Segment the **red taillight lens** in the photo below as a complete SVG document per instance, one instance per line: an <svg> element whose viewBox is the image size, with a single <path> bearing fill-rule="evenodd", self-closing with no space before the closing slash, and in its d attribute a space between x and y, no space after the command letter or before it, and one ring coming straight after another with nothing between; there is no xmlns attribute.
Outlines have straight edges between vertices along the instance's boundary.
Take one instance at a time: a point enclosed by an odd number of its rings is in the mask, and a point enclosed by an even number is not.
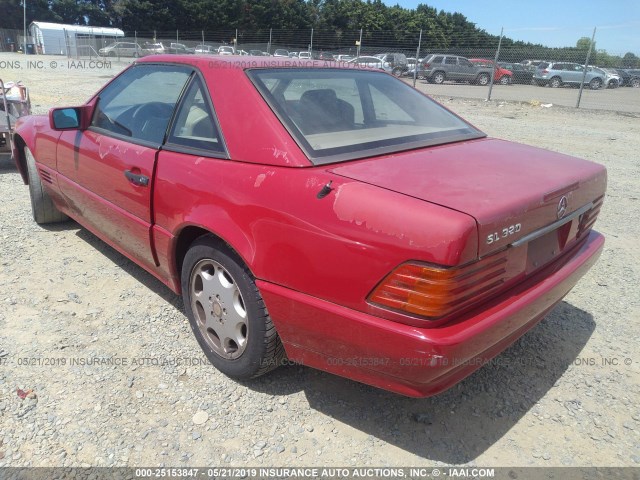
<svg viewBox="0 0 640 480"><path fill-rule="evenodd" d="M544 69L543 71L542 69L542 74L548 74L549 72L548 70Z"/></svg>
<svg viewBox="0 0 640 480"><path fill-rule="evenodd" d="M425 68L429 68L430 66L430 64L428 63L423 63L423 67Z"/></svg>
<svg viewBox="0 0 640 480"><path fill-rule="evenodd" d="M413 263L404 264L398 267L383 280L369 296L368 300L372 303L405 313L416 315L433 320L447 316L489 295L504 283L506 274L506 255L501 255L496 258L492 257L464 267L456 268L442 268Z"/></svg>

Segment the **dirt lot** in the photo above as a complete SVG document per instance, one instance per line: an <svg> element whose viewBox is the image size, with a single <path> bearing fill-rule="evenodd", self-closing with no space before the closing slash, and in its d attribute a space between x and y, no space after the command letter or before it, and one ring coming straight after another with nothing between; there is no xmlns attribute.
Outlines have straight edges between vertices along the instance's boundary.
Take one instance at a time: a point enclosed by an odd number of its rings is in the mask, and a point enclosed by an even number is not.
<svg viewBox="0 0 640 480"><path fill-rule="evenodd" d="M442 97L438 100L493 136L543 147L603 163L609 170L609 190L596 228L608 237L603 257L547 319L494 361L446 393L426 400L407 399L308 368L289 366L245 385L225 378L204 361L181 308L181 300L152 277L73 222L49 228L38 227L31 219L28 191L9 162L0 167L0 466L153 466L216 465L439 466L443 465L514 466L640 466L640 321L640 203L638 199L640 120L635 114L495 102ZM81 103L120 68L75 68L64 66L1 68L2 79L23 80L30 86L35 112L43 113L51 106ZM17 395L17 389L34 391L23 400ZM0 64L16 57L0 55Z"/></svg>

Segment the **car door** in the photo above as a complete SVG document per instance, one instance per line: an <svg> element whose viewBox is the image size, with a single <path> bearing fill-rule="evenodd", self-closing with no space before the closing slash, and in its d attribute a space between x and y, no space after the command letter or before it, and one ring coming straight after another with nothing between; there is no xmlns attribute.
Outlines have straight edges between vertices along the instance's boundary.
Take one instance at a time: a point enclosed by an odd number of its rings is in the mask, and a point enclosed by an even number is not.
<svg viewBox="0 0 640 480"><path fill-rule="evenodd" d="M571 63L562 64L562 76L563 82L570 83L577 83L579 84L582 80L583 71L581 66Z"/></svg>
<svg viewBox="0 0 640 480"><path fill-rule="evenodd" d="M179 98L193 70L191 67L170 65L139 64L130 68L107 85L99 94L90 127L85 131L74 130L62 132L57 148L57 166L60 188L79 221L115 247L151 268L155 265L150 242L150 228L153 221L151 210L151 195L156 158Z"/></svg>
<svg viewBox="0 0 640 480"><path fill-rule="evenodd" d="M458 67L457 62L457 58L454 56L446 56L444 60L443 64L447 79L454 80L462 80Z"/></svg>
<svg viewBox="0 0 640 480"><path fill-rule="evenodd" d="M458 57L458 64L457 69L459 73L460 80L471 81L475 79L478 68L471 62L467 58Z"/></svg>

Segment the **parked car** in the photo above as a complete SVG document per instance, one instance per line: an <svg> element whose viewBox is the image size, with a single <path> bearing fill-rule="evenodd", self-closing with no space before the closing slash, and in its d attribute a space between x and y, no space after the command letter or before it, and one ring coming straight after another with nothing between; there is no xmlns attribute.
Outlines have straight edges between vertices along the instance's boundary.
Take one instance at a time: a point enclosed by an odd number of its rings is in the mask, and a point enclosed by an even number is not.
<svg viewBox="0 0 640 480"><path fill-rule="evenodd" d="M254 56L263 56L263 52L260 50L255 49L251 49L250 51L249 49L249 55Z"/></svg>
<svg viewBox="0 0 640 480"><path fill-rule="evenodd" d="M27 116L17 120L13 156L23 180L30 188L33 218L39 225L72 218L182 296L189 324L206 357L224 374L241 380L257 377L282 364L284 358L409 396L431 396L456 384L522 336L552 309L591 267L603 249L604 237L592 229L605 195L606 171L601 165L546 150L489 137L424 94L385 72L356 69L346 63L291 68L289 59L273 59L262 69L231 55L202 68L189 56L176 55L170 62L145 57L117 75L82 106L53 108L47 116ZM63 258L65 245L60 243L50 255ZM55 231L43 230L38 235L55 235Z"/></svg>
<svg viewBox="0 0 640 480"><path fill-rule="evenodd" d="M312 58L312 56L310 52L306 51L300 51L298 57L301 59L306 59L308 60Z"/></svg>
<svg viewBox="0 0 640 480"><path fill-rule="evenodd" d="M480 59L472 58L474 59L469 59L470 62L479 67L494 68L494 83L498 83L504 85L508 85L512 83L512 79L513 73L509 70L500 66L501 65L495 65L494 60Z"/></svg>
<svg viewBox="0 0 640 480"><path fill-rule="evenodd" d="M464 57L454 55L442 54L432 54L425 58L422 64L422 76L432 83L441 84L446 81L463 81L483 85L489 85L492 72L491 68L477 66Z"/></svg>
<svg viewBox="0 0 640 480"><path fill-rule="evenodd" d="M630 69L626 70L626 72L629 76L628 84L627 82L626 85L636 88L640 87L640 70L634 69Z"/></svg>
<svg viewBox="0 0 640 480"><path fill-rule="evenodd" d="M284 49L276 49L273 55L275 57L288 57L289 55L289 54L288 50Z"/></svg>
<svg viewBox="0 0 640 480"><path fill-rule="evenodd" d="M512 72L511 82L515 84L529 84L533 83L533 77L535 70L535 68L528 67L519 63L497 62L500 67Z"/></svg>
<svg viewBox="0 0 640 480"><path fill-rule="evenodd" d="M169 47L166 48L166 53L175 54L194 54L196 49L188 47L184 44L180 43L170 43Z"/></svg>
<svg viewBox="0 0 640 480"><path fill-rule="evenodd" d="M345 63L349 64L353 64L363 68L373 68L377 69L384 70L383 63L382 59L377 57L367 56L359 56L361 57L354 58L345 62Z"/></svg>
<svg viewBox="0 0 640 480"><path fill-rule="evenodd" d="M373 56L380 58L383 62L383 66L385 70L391 73L395 76L400 76L408 71L408 64L406 55L401 53L381 53Z"/></svg>
<svg viewBox="0 0 640 480"><path fill-rule="evenodd" d="M607 68L589 67L589 70L603 75L606 88L617 88L622 85L623 81L622 77L613 69Z"/></svg>
<svg viewBox="0 0 640 480"><path fill-rule="evenodd" d="M294 51L290 51L288 56L290 57L288 58L298 58L298 52Z"/></svg>
<svg viewBox="0 0 640 480"><path fill-rule="evenodd" d="M157 43L153 43L145 42L143 45L142 54L145 55L157 54L161 54L165 53L165 49L163 44L159 42Z"/></svg>
<svg viewBox="0 0 640 480"><path fill-rule="evenodd" d="M331 61L335 61L335 57L332 53L326 52L320 52L317 54L317 58L318 60Z"/></svg>
<svg viewBox="0 0 640 480"><path fill-rule="evenodd" d="M213 46L201 44L196 46L194 50L195 54L216 54L217 52L217 48Z"/></svg>
<svg viewBox="0 0 640 480"><path fill-rule="evenodd" d="M143 51L139 44L132 42L115 42L105 47L98 50L98 54L102 56L115 57L138 57L143 55Z"/></svg>
<svg viewBox="0 0 640 480"><path fill-rule="evenodd" d="M219 46L217 52L218 55L222 55L225 56L230 55L234 55L235 51L234 47L230 46Z"/></svg>
<svg viewBox="0 0 640 480"><path fill-rule="evenodd" d="M587 69L586 75L583 74L585 70L584 66L576 63L566 62L541 62L538 66L533 77L536 84L540 86L549 86L553 88L557 88L564 85L575 86L580 86L584 79L584 84L595 90L601 88L605 83L605 73Z"/></svg>
<svg viewBox="0 0 640 480"><path fill-rule="evenodd" d="M340 55L336 55L335 58L336 61L347 61L351 60L356 57L351 55L341 54Z"/></svg>

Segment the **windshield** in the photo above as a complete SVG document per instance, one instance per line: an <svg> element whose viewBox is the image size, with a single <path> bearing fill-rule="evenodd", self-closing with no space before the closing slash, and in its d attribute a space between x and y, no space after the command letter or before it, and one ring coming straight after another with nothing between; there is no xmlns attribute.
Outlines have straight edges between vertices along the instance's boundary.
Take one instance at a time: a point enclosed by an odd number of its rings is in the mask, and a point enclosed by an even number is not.
<svg viewBox="0 0 640 480"><path fill-rule="evenodd" d="M389 75L372 71L359 71L355 69L268 69L250 70L248 74L266 100L314 164L322 164L486 136L429 98L423 95L405 83Z"/></svg>

